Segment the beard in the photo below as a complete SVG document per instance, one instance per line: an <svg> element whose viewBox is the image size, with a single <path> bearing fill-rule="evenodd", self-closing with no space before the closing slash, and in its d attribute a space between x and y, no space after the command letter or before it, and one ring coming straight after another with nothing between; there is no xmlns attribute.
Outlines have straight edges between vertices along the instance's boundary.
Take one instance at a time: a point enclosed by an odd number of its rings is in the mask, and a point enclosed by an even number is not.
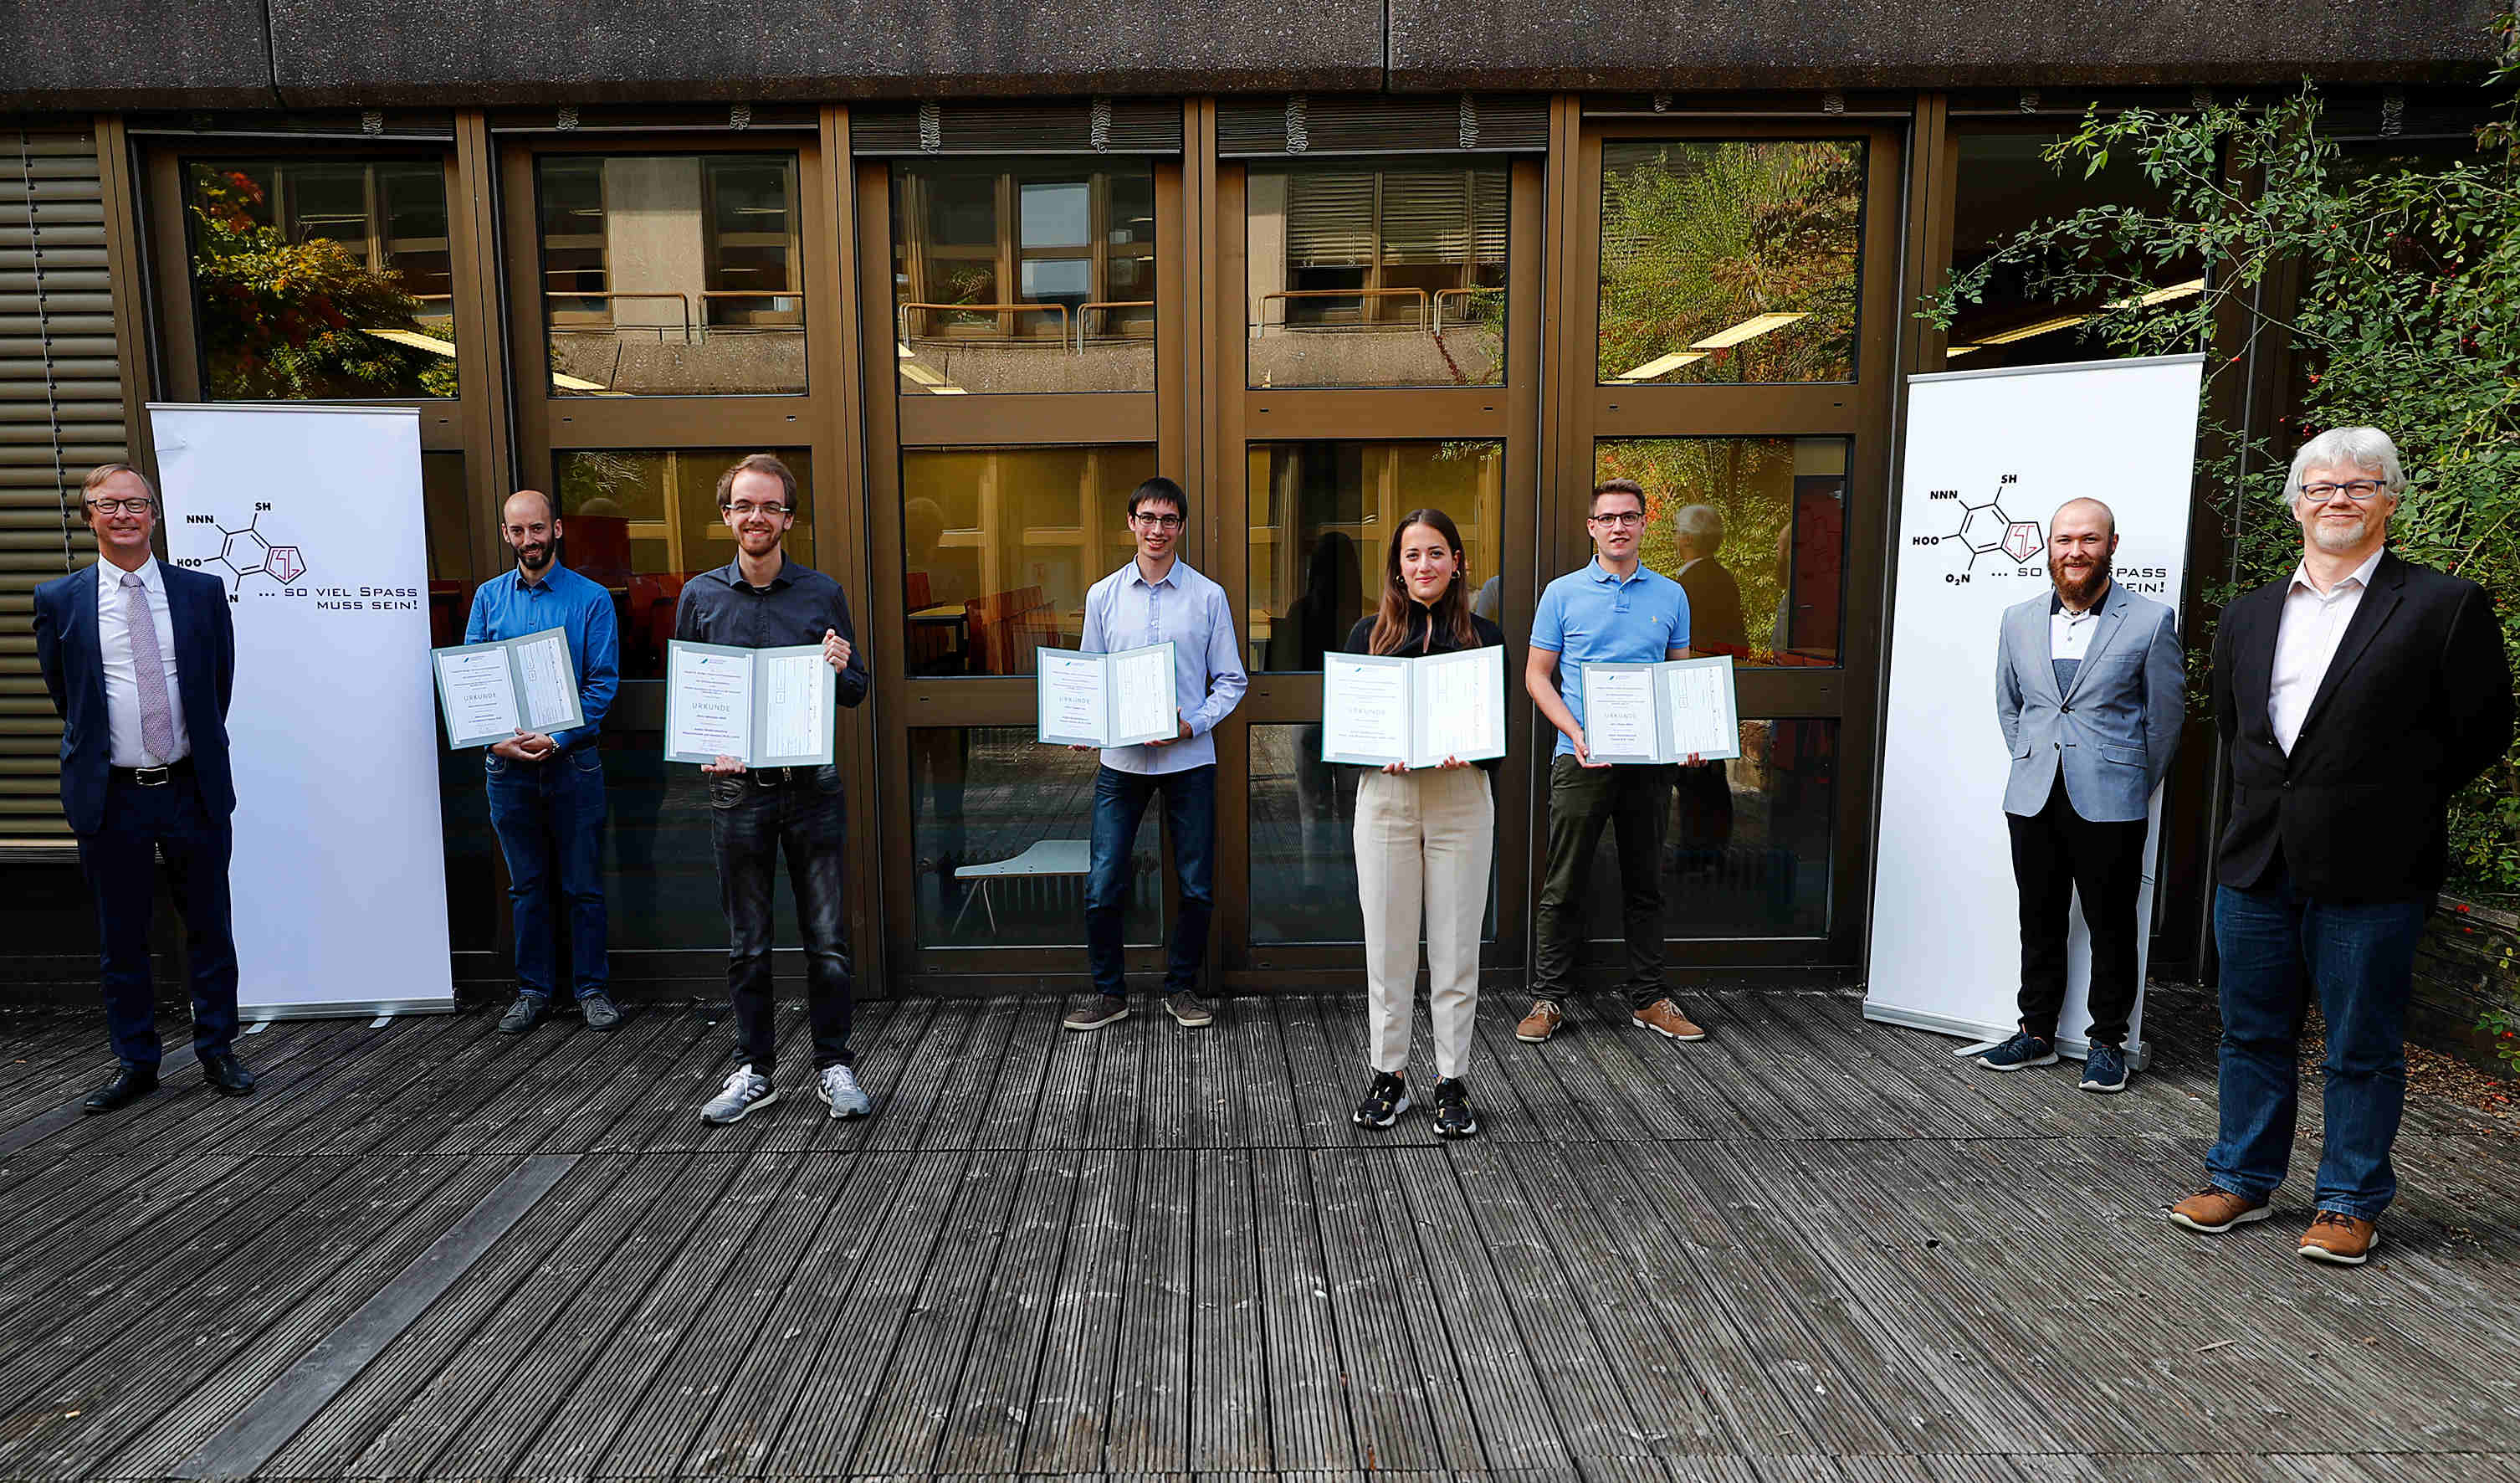
<svg viewBox="0 0 2520 1483"><path fill-rule="evenodd" d="M2100 592L2111 575L2111 562L2107 557L2098 558L2078 578L2069 576L2056 558L2051 555L2048 563L2048 573L2056 592L2069 606L2080 609L2089 607Z"/></svg>
<svg viewBox="0 0 2520 1483"><path fill-rule="evenodd" d="M539 573L546 569L553 559L554 547L548 543L535 543L517 548L517 555L520 566L528 572Z"/></svg>
<svg viewBox="0 0 2520 1483"><path fill-rule="evenodd" d="M2362 544L2369 533L2371 517L2364 513L2349 527L2340 528L2322 519L2315 517L2307 523L2309 539L2320 549L2332 554L2344 554L2352 551Z"/></svg>

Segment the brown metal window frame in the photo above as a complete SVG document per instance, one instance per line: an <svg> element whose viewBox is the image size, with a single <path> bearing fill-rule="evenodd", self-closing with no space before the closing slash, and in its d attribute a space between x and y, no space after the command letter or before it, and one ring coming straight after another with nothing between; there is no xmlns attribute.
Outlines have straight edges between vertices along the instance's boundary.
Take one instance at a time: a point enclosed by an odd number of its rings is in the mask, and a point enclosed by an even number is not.
<svg viewBox="0 0 2520 1483"><path fill-rule="evenodd" d="M1554 238L1562 247L1551 282L1549 363L1556 373L1548 414L1552 474L1545 493L1538 546L1548 557L1542 580L1584 566L1592 552L1582 525L1599 440L1636 438L1832 437L1849 440L1840 666L1744 670L1735 675L1741 715L1752 719L1829 718L1838 721L1828 929L1815 938L1670 938L1671 965L1683 975L1748 968L1850 967L1862 962L1872 836L1872 796L1885 596L1885 545L1892 511L1894 404L1901 360L1905 174L1910 132L1904 121L1758 116L1661 120L1582 117L1579 100L1566 98L1552 114L1552 157L1572 169L1553 179ZM1856 366L1851 381L1808 384L1605 386L1597 384L1602 146L1617 141L1861 140L1866 147ZM1612 945L1598 940L1586 950L1588 964L1608 965ZM1535 789L1534 817L1546 819L1546 780Z"/></svg>
<svg viewBox="0 0 2520 1483"><path fill-rule="evenodd" d="M1155 391L1149 392L979 394L957 396L906 395L899 391L893 319L892 160L873 156L854 162L856 258L861 315L859 376L864 388L865 469L871 596L860 627L877 671L875 744L879 776L910 779L909 732L931 727L1034 727L1037 718L1033 682L1027 675L907 677L902 463L904 450L1126 444L1152 447L1158 469L1183 483L1194 505L1181 553L1195 569L1212 576L1217 511L1196 467L1189 410L1197 400L1187 264L1195 247L1182 159L1152 155L1155 209ZM882 840L883 936L900 993L940 994L1081 991L1091 986L1083 947L936 947L918 943L914 804L909 787L887 786L875 802ZM1161 947L1132 947L1127 955L1131 974L1158 972L1163 964ZM1167 924L1177 906L1168 849L1164 875ZM1219 770L1220 849L1225 838L1223 769ZM1217 883L1221 921L1226 888L1221 867Z"/></svg>
<svg viewBox="0 0 2520 1483"><path fill-rule="evenodd" d="M518 367L548 365L535 162L557 156L763 154L795 160L799 293L803 296L808 386L805 392L603 397L555 395L546 377L517 386L516 421L520 478L541 487L557 487L557 455L577 449L715 450L732 459L764 448L807 447L813 460L816 566L840 582L859 621L861 644L871 642L865 486L858 411L856 301L844 167L849 158L846 108L823 108L817 132L749 136L626 133L588 139L502 135L497 142L510 357ZM877 792L872 707L841 711L835 753L856 808L848 838L847 887L860 984L880 992L887 984L880 916L882 859L870 803ZM714 979L724 972L724 948L698 943L686 948L615 950L615 961L634 957L639 977ZM660 680L625 681L614 706L612 730L662 730L664 699ZM900 672L878 665L875 693L879 701Z"/></svg>

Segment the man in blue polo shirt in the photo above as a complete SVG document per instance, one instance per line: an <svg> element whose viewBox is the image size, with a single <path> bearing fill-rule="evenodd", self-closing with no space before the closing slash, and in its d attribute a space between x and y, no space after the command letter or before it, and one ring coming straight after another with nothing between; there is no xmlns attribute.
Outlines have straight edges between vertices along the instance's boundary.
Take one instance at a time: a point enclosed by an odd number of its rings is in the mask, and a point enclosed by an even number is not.
<svg viewBox="0 0 2520 1483"><path fill-rule="evenodd" d="M618 638L614 609L608 590L556 560L562 525L550 495L526 488L512 495L503 508L502 536L517 554L517 567L477 587L467 627L466 643L497 641L556 628L564 630L579 688L584 724L547 734L525 731L488 747L484 767L491 819L511 880L518 994L497 1027L507 1034L523 1034L542 1022L556 991L554 958L563 911L574 994L589 1028L608 1031L620 1024L620 1012L608 995L608 919L600 873L602 835L607 811L604 769L596 745L602 721L617 689Z"/></svg>
<svg viewBox="0 0 2520 1483"><path fill-rule="evenodd" d="M1543 1043L1564 1022L1564 1004L1572 993L1583 927L1582 894L1604 827L1613 833L1620 864L1632 1023L1679 1041L1703 1040L1704 1032L1684 1015L1665 991L1660 862L1674 769L1669 766L1594 764L1585 737L1583 666L1598 663L1655 663L1688 656L1689 609L1683 587L1641 563L1645 500L1639 485L1615 479L1598 486L1593 493L1587 522L1597 556L1587 567L1551 581L1535 610L1528 647L1525 689L1559 733L1552 761L1548 858L1536 918L1532 1008L1516 1029L1521 1041Z"/></svg>

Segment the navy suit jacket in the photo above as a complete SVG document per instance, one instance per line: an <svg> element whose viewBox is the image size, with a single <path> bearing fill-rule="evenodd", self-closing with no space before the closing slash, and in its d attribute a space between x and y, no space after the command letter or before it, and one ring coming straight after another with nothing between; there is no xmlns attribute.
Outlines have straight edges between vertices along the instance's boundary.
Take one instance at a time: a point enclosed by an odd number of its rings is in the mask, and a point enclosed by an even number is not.
<svg viewBox="0 0 2520 1483"><path fill-rule="evenodd" d="M61 794L72 831L89 835L103 831L111 753L110 721L100 638L97 573L89 568L44 583L34 590L34 626L39 663L53 705L66 723L61 749ZM182 707L201 797L215 816L231 814L235 802L225 720L233 688L236 642L225 583L217 577L160 562L169 607Z"/></svg>

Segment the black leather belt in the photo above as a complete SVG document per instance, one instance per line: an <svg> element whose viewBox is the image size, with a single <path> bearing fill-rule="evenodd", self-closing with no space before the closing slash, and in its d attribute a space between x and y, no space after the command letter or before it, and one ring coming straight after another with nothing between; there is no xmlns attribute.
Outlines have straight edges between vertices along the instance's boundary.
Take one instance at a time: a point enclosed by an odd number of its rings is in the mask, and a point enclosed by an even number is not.
<svg viewBox="0 0 2520 1483"><path fill-rule="evenodd" d="M765 767L748 768L743 774L754 786L767 789L781 787L809 780L819 768L811 765Z"/></svg>
<svg viewBox="0 0 2520 1483"><path fill-rule="evenodd" d="M150 767L110 767L112 780L142 787L159 787L168 785L175 777L188 777L195 774L194 761L188 757L161 766Z"/></svg>

